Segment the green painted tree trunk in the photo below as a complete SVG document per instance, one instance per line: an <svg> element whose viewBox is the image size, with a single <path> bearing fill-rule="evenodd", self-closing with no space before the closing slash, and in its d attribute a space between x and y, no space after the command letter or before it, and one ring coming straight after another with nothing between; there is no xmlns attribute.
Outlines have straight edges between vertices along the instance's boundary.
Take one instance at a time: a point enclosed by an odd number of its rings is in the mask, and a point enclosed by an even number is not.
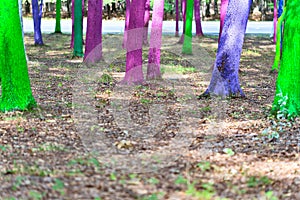
<svg viewBox="0 0 300 200"><path fill-rule="evenodd" d="M193 14L194 4L194 0L187 0L186 18L186 22L185 31L184 40L182 49L182 53L185 54L192 54L192 30Z"/></svg>
<svg viewBox="0 0 300 200"><path fill-rule="evenodd" d="M56 0L56 20L55 33L61 33L61 0Z"/></svg>
<svg viewBox="0 0 300 200"><path fill-rule="evenodd" d="M73 55L76 57L82 57L84 56L83 51L83 45L82 40L83 42L83 22L82 17L83 19L82 10L82 0L75 0L74 5L74 48Z"/></svg>
<svg viewBox="0 0 300 200"><path fill-rule="evenodd" d="M0 111L24 110L32 107L36 105L35 101L32 95L28 73L27 65L23 42L21 25L18 6L18 1L3 1L0 5L0 71L1 85L2 89L0 101Z"/></svg>
<svg viewBox="0 0 300 200"><path fill-rule="evenodd" d="M276 85L276 94L275 96L272 110L273 114L277 115L277 118L290 118L295 117L300 115L300 54L300 10L299 3L300 5L300 0L293 0L291 1L287 1L285 10L286 14L281 16L285 19L284 28L284 32L282 48L282 57L280 61L280 67Z"/></svg>

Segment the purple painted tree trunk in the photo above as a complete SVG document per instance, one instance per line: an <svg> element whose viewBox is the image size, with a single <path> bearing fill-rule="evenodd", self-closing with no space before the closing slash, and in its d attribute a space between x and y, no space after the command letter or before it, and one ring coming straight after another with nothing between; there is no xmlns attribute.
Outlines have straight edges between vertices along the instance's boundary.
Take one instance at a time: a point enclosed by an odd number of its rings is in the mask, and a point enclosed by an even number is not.
<svg viewBox="0 0 300 200"><path fill-rule="evenodd" d="M147 79L154 79L161 78L160 67L160 56L162 41L162 27L164 12L164 0L155 0L154 3L152 19L152 25L150 39L150 46L148 58L147 77Z"/></svg>
<svg viewBox="0 0 300 200"><path fill-rule="evenodd" d="M198 36L199 37L204 36L202 29L201 21L200 10L200 0L194 0L194 9L195 15L196 31L196 36Z"/></svg>
<svg viewBox="0 0 300 200"><path fill-rule="evenodd" d="M126 9L125 20L125 24L123 42L122 46L125 50L126 47L127 39L127 34L129 25L130 9L130 0L126 0Z"/></svg>
<svg viewBox="0 0 300 200"><path fill-rule="evenodd" d="M88 3L88 12L87 25L86 42L85 51L84 62L89 63L95 63L101 60L102 58L102 10L103 0L89 0Z"/></svg>
<svg viewBox="0 0 300 200"><path fill-rule="evenodd" d="M187 4L187 0L182 0L182 11L183 27L183 32L180 39L178 43L182 44L184 41L185 30L186 22L186 12Z"/></svg>
<svg viewBox="0 0 300 200"><path fill-rule="evenodd" d="M229 0L224 26L221 36L220 43L218 49L211 80L209 86L204 95L208 95L212 94L220 96L236 96L240 94L243 98L245 96L240 86L238 73L239 69L239 63L242 49L247 22L252 0Z"/></svg>
<svg viewBox="0 0 300 200"><path fill-rule="evenodd" d="M38 0L32 0L32 10L33 14L34 30L34 35L35 45L44 45L42 38L41 28L41 24L42 12L43 1L42 0L40 6L39 7Z"/></svg>
<svg viewBox="0 0 300 200"><path fill-rule="evenodd" d="M127 46L126 63L126 71L125 76L122 82L124 84L132 85L133 84L141 84L144 80L142 68L142 52L143 38L144 22L145 4L145 0L132 0L130 7L130 14L128 32L127 37L128 35L128 40L126 46Z"/></svg>
<svg viewBox="0 0 300 200"><path fill-rule="evenodd" d="M220 40L223 28L225 18L228 5L228 1L230 0L221 0L221 4L220 15L220 22L219 37L218 42L220 42Z"/></svg>
<svg viewBox="0 0 300 200"><path fill-rule="evenodd" d="M278 18L277 13L277 0L274 0L274 9L273 16L274 14L273 25L273 29L274 27L273 34L273 41L276 45L276 37L277 23Z"/></svg>
<svg viewBox="0 0 300 200"><path fill-rule="evenodd" d="M143 44L147 45L148 43L148 30L149 26L150 14L150 0L146 0L145 7L144 22L144 27L143 40Z"/></svg>
<svg viewBox="0 0 300 200"><path fill-rule="evenodd" d="M175 5L176 19L175 34L176 37L179 37L179 0L177 0L175 1Z"/></svg>

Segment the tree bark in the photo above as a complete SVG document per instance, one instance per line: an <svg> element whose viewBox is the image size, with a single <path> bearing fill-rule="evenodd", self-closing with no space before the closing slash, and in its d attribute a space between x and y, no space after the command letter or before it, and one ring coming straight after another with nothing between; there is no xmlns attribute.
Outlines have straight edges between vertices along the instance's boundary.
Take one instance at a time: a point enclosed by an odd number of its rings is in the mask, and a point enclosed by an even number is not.
<svg viewBox="0 0 300 200"><path fill-rule="evenodd" d="M61 33L61 0L56 0L56 20L55 33Z"/></svg>
<svg viewBox="0 0 300 200"><path fill-rule="evenodd" d="M274 0L274 4L273 19L273 30L274 28L273 33L273 41L275 45L276 43L276 37L277 23L278 18L276 17L278 17L277 12L277 0Z"/></svg>
<svg viewBox="0 0 300 200"><path fill-rule="evenodd" d="M82 9L82 1L80 0L75 0L74 5L74 48L73 55L76 57L83 57L83 42L82 44L83 38L83 32Z"/></svg>
<svg viewBox="0 0 300 200"><path fill-rule="evenodd" d="M187 0L186 18L185 34L184 39L183 45L182 48L182 53L185 54L192 54L192 26L193 18L194 0Z"/></svg>
<svg viewBox="0 0 300 200"><path fill-rule="evenodd" d="M204 36L202 29L201 21L200 10L200 0L194 0L194 9L195 15L196 31L196 36L200 37Z"/></svg>
<svg viewBox="0 0 300 200"><path fill-rule="evenodd" d="M272 110L273 114L277 115L277 118L284 117L290 118L295 117L300 115L300 58L300 28L299 30L300 22L300 15L299 8L300 0L293 1L286 1L286 14L281 15L285 21L284 33L282 48L282 56L280 64L280 69L278 75L276 86L276 93L273 104Z"/></svg>
<svg viewBox="0 0 300 200"><path fill-rule="evenodd" d="M185 30L186 22L186 14L187 4L187 0L182 0L182 11L183 27L183 32L180 39L178 43L182 44L184 41Z"/></svg>
<svg viewBox="0 0 300 200"><path fill-rule="evenodd" d="M26 59L23 40L19 13L18 6L18 1L3 1L0 5L0 74L1 78L2 92L0 96L0 111L4 111L23 110L28 109L34 107L36 103L33 96L31 91Z"/></svg>
<svg viewBox="0 0 300 200"><path fill-rule="evenodd" d="M220 24L219 35L218 42L219 44L220 40L223 28L225 18L228 5L228 0L221 0L221 4L220 15Z"/></svg>
<svg viewBox="0 0 300 200"><path fill-rule="evenodd" d="M128 33L128 41L126 45L127 46L126 63L126 71L125 76L122 82L124 84L130 84L128 85L137 84L141 84L144 80L142 69L142 54L143 36L145 5L145 0L132 0L130 7L130 13Z"/></svg>
<svg viewBox="0 0 300 200"><path fill-rule="evenodd" d="M179 37L179 0L175 0L175 8L176 18L175 33L175 37Z"/></svg>
<svg viewBox="0 0 300 200"><path fill-rule="evenodd" d="M150 14L150 0L146 0L145 7L144 22L144 27L143 40L143 44L146 45L148 44L148 30L149 26Z"/></svg>
<svg viewBox="0 0 300 200"><path fill-rule="evenodd" d="M71 15L72 23L72 29L71 38L70 47L71 49L74 48L74 11L75 13L74 8L74 0L72 0L71 13L72 11Z"/></svg>
<svg viewBox="0 0 300 200"><path fill-rule="evenodd" d="M239 63L242 49L247 22L252 0L229 0L224 26L221 36L213 71L211 80L209 86L204 95L214 94L220 96L238 96L239 94L243 97L245 96L240 86L238 73L239 69Z"/></svg>
<svg viewBox="0 0 300 200"><path fill-rule="evenodd" d="M34 29L34 37L35 45L44 45L42 37L41 28L42 9L43 4L42 0L40 5L39 7L38 0L32 0L32 11L33 15Z"/></svg>
<svg viewBox="0 0 300 200"><path fill-rule="evenodd" d="M160 57L162 41L162 28L164 12L164 0L156 0L154 3L152 21L152 25L150 37L150 46L148 58L147 77L147 79L154 79L161 78L160 67Z"/></svg>
<svg viewBox="0 0 300 200"><path fill-rule="evenodd" d="M101 60L102 58L102 10L103 0L89 0L88 3L88 9L87 28L86 41L85 52L84 61L87 63L95 63Z"/></svg>
<svg viewBox="0 0 300 200"><path fill-rule="evenodd" d="M127 34L129 25L130 9L130 0L126 0L126 7L125 22L125 26L124 31L123 42L122 46L125 50L126 48L127 38Z"/></svg>

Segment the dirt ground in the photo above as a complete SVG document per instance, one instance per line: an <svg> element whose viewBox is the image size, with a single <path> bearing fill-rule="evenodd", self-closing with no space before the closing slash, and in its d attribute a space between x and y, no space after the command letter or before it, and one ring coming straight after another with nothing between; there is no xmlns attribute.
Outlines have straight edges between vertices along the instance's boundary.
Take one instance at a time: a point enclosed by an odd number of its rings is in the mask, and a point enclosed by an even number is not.
<svg viewBox="0 0 300 200"><path fill-rule="evenodd" d="M33 35L25 35L25 39L32 90L39 107L23 112L0 113L0 199L6 200L21 199L95 199L119 200L132 199L145 200L168 199L172 200L201 199L269 199L300 199L300 175L299 166L300 130L298 118L293 121L278 119L270 114L275 88L276 73L270 73L274 55L275 46L268 37L246 36L240 66L240 83L247 98L227 98L215 97L198 99L208 86L217 48L217 37L193 38L193 55L181 55L181 45L176 43L179 38L164 35L162 53L162 80L146 81L143 85L130 87L119 84L124 75L125 63L125 52L120 47L121 35L105 35L103 45L104 61L94 66L85 66L80 59L72 59L72 51L69 47L70 35L51 34L44 35L45 47L33 46ZM147 63L147 46L143 50L145 71Z"/></svg>

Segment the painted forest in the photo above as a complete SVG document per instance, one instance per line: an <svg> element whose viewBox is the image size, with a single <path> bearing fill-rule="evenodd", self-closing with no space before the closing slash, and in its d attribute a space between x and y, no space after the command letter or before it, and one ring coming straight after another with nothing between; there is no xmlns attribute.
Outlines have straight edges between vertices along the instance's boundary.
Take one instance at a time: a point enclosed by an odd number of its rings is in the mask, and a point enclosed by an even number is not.
<svg viewBox="0 0 300 200"><path fill-rule="evenodd" d="M173 0L128 0L124 1L82 0L55 0L54 19L45 19L45 10L50 13L47 0L15 1L10 0L0 3L0 200L38 200L67 199L98 200L227 200L231 199L276 200L282 199L293 200L300 199L300 117L300 0ZM247 30L258 12L261 21L271 17L272 32L248 34ZM119 35L105 30L105 23L116 25L116 21L110 19L109 14L113 16L118 14L122 24L122 31ZM70 33L65 33L63 5L68 5ZM207 33L205 20L213 20L217 26L215 34ZM165 23L172 23L172 32L164 32ZM46 33L44 27L53 22L52 33ZM33 29L31 33L27 28L29 19ZM265 22L256 22L254 29Z"/></svg>

